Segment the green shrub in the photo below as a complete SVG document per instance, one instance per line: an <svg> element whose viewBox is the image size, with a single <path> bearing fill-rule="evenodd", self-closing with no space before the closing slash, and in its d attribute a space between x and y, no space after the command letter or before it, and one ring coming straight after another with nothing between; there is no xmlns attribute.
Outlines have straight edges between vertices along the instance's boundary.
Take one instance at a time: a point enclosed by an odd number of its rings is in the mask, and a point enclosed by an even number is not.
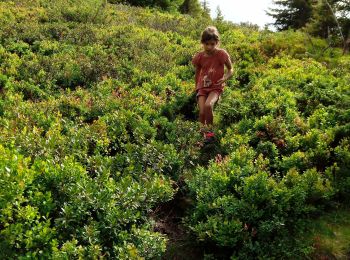
<svg viewBox="0 0 350 260"><path fill-rule="evenodd" d="M49 160L36 160L30 165L30 157L25 158L15 150L10 150L0 146L1 159L2 191L0 198L2 227L0 233L1 241L0 245L2 257L24 257L79 256L89 257L107 255L111 257L121 257L126 254L132 254L132 256L149 258L159 256L165 249L165 237L152 231L152 223L147 215L157 202L170 200L174 192L170 180L155 172L150 169L146 171L147 178L136 180L126 174L116 179L111 176L111 172L106 168L93 179L88 176L84 168L70 157L65 157L62 164L54 164Z"/></svg>
<svg viewBox="0 0 350 260"><path fill-rule="evenodd" d="M301 235L307 224L307 217L314 213L319 212L333 196L334 192L330 182L324 178L314 169L310 169L301 174L295 168L291 168L281 181L277 181L266 172L269 161L260 156L256 158L256 154L252 148L241 147L218 164L211 164L207 170L201 168L197 170L194 178L187 181L196 203L187 220L188 227L195 232L199 239L212 241L221 247L233 250L233 256L241 259L255 257L271 257L275 258L286 257L300 257L310 250L310 245L302 245L296 241L289 238Z"/></svg>
<svg viewBox="0 0 350 260"><path fill-rule="evenodd" d="M302 32L287 31L275 33L257 30L254 26L239 26L226 22L217 22L221 35L221 47L227 50L233 62L234 76L227 83L222 99L215 105L216 143L203 147L194 89L194 69L190 61L194 53L201 50L199 42L201 32L209 21L204 17L193 18L187 15L173 14L119 4L102 5L102 1L25 1L14 0L0 2L0 244L0 258L68 259L72 258L159 259L163 257L170 238L154 231L162 220L155 214L171 201L177 206L179 196L184 196L184 201L193 203L184 214L185 227L198 237L192 244L208 246L203 258L262 259L305 259L313 247L303 240L310 218L321 214L335 202L346 202L350 186L349 165L350 104L349 99L350 59L338 49L331 48L323 52L328 42L314 38L312 46Z"/></svg>

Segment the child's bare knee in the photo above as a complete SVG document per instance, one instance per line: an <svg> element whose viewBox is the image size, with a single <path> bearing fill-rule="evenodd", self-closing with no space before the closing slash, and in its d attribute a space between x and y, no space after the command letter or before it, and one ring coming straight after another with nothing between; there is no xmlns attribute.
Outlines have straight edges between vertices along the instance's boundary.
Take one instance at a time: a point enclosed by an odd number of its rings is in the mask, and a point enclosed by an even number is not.
<svg viewBox="0 0 350 260"><path fill-rule="evenodd" d="M213 109L213 103L211 102L206 102L204 106L204 109L207 111L209 111Z"/></svg>

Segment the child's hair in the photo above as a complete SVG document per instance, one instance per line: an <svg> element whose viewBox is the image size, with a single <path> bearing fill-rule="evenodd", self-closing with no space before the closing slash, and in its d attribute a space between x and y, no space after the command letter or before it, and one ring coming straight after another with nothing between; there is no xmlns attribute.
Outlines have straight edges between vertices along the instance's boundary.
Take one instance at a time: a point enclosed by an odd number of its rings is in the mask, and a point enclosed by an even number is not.
<svg viewBox="0 0 350 260"><path fill-rule="evenodd" d="M201 39L201 43L204 43L210 40L214 40L218 42L220 41L220 36L218 31L216 27L214 26L209 26L202 32Z"/></svg>

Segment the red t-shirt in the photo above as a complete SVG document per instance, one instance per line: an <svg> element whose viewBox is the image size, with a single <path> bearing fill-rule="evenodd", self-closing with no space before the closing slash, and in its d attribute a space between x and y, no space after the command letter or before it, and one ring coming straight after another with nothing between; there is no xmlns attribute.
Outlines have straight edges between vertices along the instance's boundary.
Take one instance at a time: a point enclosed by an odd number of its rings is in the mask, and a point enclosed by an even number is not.
<svg viewBox="0 0 350 260"><path fill-rule="evenodd" d="M196 90L202 88L208 87L213 88L224 88L225 82L219 85L215 83L224 76L224 65L230 58L230 57L226 50L222 49L217 49L213 54L209 56L203 51L197 53L193 56L192 61L193 65L200 68L200 73L196 82Z"/></svg>

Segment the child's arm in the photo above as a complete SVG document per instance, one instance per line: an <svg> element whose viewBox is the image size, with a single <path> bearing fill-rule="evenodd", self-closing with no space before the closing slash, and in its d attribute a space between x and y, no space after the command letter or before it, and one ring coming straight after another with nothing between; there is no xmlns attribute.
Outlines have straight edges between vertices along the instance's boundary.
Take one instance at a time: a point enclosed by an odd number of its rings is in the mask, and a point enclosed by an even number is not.
<svg viewBox="0 0 350 260"><path fill-rule="evenodd" d="M225 67L226 65L227 70L226 74L219 80L218 80L216 84L219 85L223 83L228 80L228 79L232 77L233 73L233 69L231 60L229 56L228 57L225 62Z"/></svg>
<svg viewBox="0 0 350 260"><path fill-rule="evenodd" d="M196 90L197 86L200 74L201 69L200 60L200 53L196 53L193 57L192 59L192 63L195 67L195 88Z"/></svg>
<svg viewBox="0 0 350 260"><path fill-rule="evenodd" d="M227 72L224 77L225 80L223 81L225 81L232 77L233 73L233 69L231 60L229 58L225 64L227 69Z"/></svg>
<svg viewBox="0 0 350 260"><path fill-rule="evenodd" d="M201 69L201 67L200 66L196 66L195 77L195 89L197 86L198 82Z"/></svg>

